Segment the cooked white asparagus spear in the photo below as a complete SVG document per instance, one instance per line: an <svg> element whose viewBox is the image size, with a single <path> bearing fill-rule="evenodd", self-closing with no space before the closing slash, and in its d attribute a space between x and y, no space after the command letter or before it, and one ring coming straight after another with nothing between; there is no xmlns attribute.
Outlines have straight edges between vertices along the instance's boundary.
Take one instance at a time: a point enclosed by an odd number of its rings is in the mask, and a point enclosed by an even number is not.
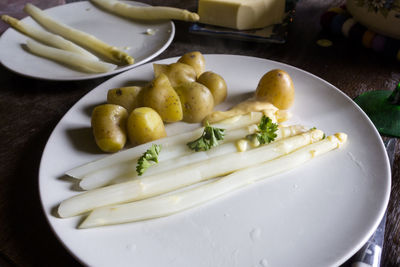
<svg viewBox="0 0 400 267"><path fill-rule="evenodd" d="M118 1L114 0L90 0L94 3L106 10L121 16L133 19L146 20L181 20L186 21L195 22L199 20L199 16L197 13L191 12L187 10L171 7L157 6L135 6Z"/></svg>
<svg viewBox="0 0 400 267"><path fill-rule="evenodd" d="M26 12L41 25L50 31L63 37L104 57L120 65L133 64L135 60L129 55L123 51L119 50L117 47L109 45L92 35L79 30L73 28L65 24L60 22L48 15L44 11L29 3L25 5L24 10Z"/></svg>
<svg viewBox="0 0 400 267"><path fill-rule="evenodd" d="M78 228L88 228L114 224L118 224L161 217L176 213L196 206L253 183L257 181L271 176L294 168L303 164L317 156L324 154L343 145L347 139L347 135L343 133L338 133L316 143L307 146L287 155L265 163L249 168L238 171L207 184L199 186L195 188L169 195L156 197L130 203L103 207L95 209L88 216L81 224Z"/></svg>
<svg viewBox="0 0 400 267"><path fill-rule="evenodd" d="M139 178L132 181L108 186L88 191L72 197L63 201L58 208L58 212L61 217L68 217L77 215L99 207L142 199L161 194L209 179L223 175L264 162L265 162L289 153L299 148L319 140L323 137L323 132L319 130L315 129L299 135L268 144L252 150L244 152L238 152L227 155L220 156L210 159L178 168L162 173Z"/></svg>
<svg viewBox="0 0 400 267"><path fill-rule="evenodd" d="M33 40L27 40L26 42L29 51L37 55L71 66L75 68L86 72L97 73L103 73L108 72L116 68L116 65L108 63L90 59L74 52L66 51L61 49L55 48L49 46L43 45Z"/></svg>
<svg viewBox="0 0 400 267"><path fill-rule="evenodd" d="M97 57L81 47L68 40L67 40L60 36L46 31L38 27L33 26L10 16L6 15L2 15L1 19L7 23L12 27L22 33L38 41L51 46L68 51L77 53L87 57L93 60L98 60Z"/></svg>
<svg viewBox="0 0 400 267"><path fill-rule="evenodd" d="M84 176L101 169L105 169L120 163L134 160L141 156L145 151L151 147L151 143L147 143L126 150L115 153L72 169L66 172L67 175L81 180ZM172 147L178 146L186 150L187 149L185 144L198 138L203 133L203 128L199 128L192 131L170 136L157 140L156 143L162 146L163 153L161 153L159 160L163 162L165 153L167 151ZM234 117L212 125L214 127L226 129L227 138L225 135L225 139L229 139L230 131L245 127L252 124L259 123L263 114L262 112L251 112L251 113ZM268 116L274 121L276 121L275 115L269 113ZM174 155L169 154L170 158L178 156L183 154ZM181 153L178 148L174 153Z"/></svg>
<svg viewBox="0 0 400 267"><path fill-rule="evenodd" d="M254 133L257 129L257 125L250 125L252 126L242 128L227 132L225 142L218 146L210 150L193 153L186 145L182 145L179 147L186 147L186 151L182 149L182 154L178 157L173 157L169 158L164 155L164 161L160 159L158 164L154 165L145 172L142 177L167 171L171 169L190 164L222 155L237 152L237 146L233 141L243 138L247 135ZM131 180L137 177L136 169L137 159L128 161L108 167L108 168L93 172L83 177L79 184L82 189L89 190L110 184L111 183L119 183ZM304 126L295 125L293 126L282 127L277 130L275 141L291 136L308 131ZM168 153L169 152L164 150L162 154Z"/></svg>
<svg viewBox="0 0 400 267"><path fill-rule="evenodd" d="M142 177L157 173L180 166L209 158L209 155L218 153L222 154L226 152L229 153L232 145L235 150L234 144L228 142L244 137L249 133L248 127L242 128L227 132L223 141L219 141L220 145L210 150L194 153L185 143L181 143L171 146L162 146L162 152L158 158L159 163L146 170ZM92 172L82 177L79 186L85 190L89 190L110 184L111 181L117 179L117 183L127 181L137 177L136 168L138 157L126 161L120 162L111 166ZM195 139L196 139L202 134L200 133ZM156 140L154 143L160 144ZM170 166L172 162L174 166Z"/></svg>

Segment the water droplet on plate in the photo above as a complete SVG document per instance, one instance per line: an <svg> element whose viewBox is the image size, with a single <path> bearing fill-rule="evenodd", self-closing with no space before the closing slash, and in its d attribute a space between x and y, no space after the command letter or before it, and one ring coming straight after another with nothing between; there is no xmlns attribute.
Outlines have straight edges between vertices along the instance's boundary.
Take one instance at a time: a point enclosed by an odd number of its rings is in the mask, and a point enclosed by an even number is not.
<svg viewBox="0 0 400 267"><path fill-rule="evenodd" d="M261 261L260 259L260 265L263 267L267 267L268 265L268 261L266 259L262 259Z"/></svg>
<svg viewBox="0 0 400 267"><path fill-rule="evenodd" d="M249 234L251 239L253 240L251 241L256 241L260 239L261 237L261 229L259 228L253 228L250 232Z"/></svg>
<svg viewBox="0 0 400 267"><path fill-rule="evenodd" d="M128 244L126 247L127 250L134 251L136 250L136 245L134 244Z"/></svg>

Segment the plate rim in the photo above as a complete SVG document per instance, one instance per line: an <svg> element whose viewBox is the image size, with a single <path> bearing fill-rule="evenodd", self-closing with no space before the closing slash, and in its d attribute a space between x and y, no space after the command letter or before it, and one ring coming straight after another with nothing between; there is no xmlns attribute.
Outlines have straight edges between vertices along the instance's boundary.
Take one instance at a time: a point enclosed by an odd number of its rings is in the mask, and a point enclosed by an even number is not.
<svg viewBox="0 0 400 267"><path fill-rule="evenodd" d="M228 54L203 54L205 58L210 57L238 57L264 61L270 64L276 64L301 72L306 75L310 76L327 85L349 101L357 108L367 121L377 137L379 137L379 147L382 151L384 156L385 168L388 172L387 183L385 190L384 201L380 204L378 214L368 232L356 246L345 254L332 263L332 266L337 266L343 264L355 254L368 240L375 231L379 224L385 213L390 199L391 191L391 169L388 156L381 136L372 122L366 114L352 99L337 87L325 80L309 72L289 64L273 60L252 56ZM126 73L121 73L106 80L95 87L84 95L72 106L69 109L62 117L53 129L49 137L43 150L38 171L38 188L42 210L50 227L50 228L57 238L70 254L82 264L88 264L85 260L80 258L72 252L72 251L60 237L50 220L52 214L48 214L42 194L42 183L40 178L43 170L43 158L49 145L50 141L54 133L66 116L73 111L74 107L78 106L81 101L94 91L108 83L112 83ZM171 57L147 63L148 64L158 63L161 64L175 61L180 57ZM127 72L134 71L134 69L132 69Z"/></svg>

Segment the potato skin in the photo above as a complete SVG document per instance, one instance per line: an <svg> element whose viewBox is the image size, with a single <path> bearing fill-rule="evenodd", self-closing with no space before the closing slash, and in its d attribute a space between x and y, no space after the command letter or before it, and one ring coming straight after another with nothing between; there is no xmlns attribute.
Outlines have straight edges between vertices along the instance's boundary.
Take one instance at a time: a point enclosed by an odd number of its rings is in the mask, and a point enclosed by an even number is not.
<svg viewBox="0 0 400 267"><path fill-rule="evenodd" d="M142 102L143 106L150 107L157 111L160 116L164 122L174 122L182 120L183 116L182 108L179 96L171 85L168 78L165 74L161 73L158 77L153 80L151 84L143 89L142 96Z"/></svg>
<svg viewBox="0 0 400 267"><path fill-rule="evenodd" d="M179 58L178 62L186 64L192 66L195 71L198 78L205 70L205 60L203 55L198 51L192 51L194 52L189 52L185 54Z"/></svg>
<svg viewBox="0 0 400 267"><path fill-rule="evenodd" d="M120 150L124 147L127 138L126 131L126 123L128 115L127 110L123 107L118 105L110 104L104 104L99 106L98 106L93 110L91 120L91 124L96 143L101 150L105 152L116 152Z"/></svg>
<svg viewBox="0 0 400 267"><path fill-rule="evenodd" d="M166 136L164 124L160 116L154 109L147 107L140 107L133 110L129 116L127 123L127 130L130 142L134 146L153 141Z"/></svg>
<svg viewBox="0 0 400 267"><path fill-rule="evenodd" d="M219 75L213 72L209 71L207 71L200 75L200 76L197 81L197 82L202 84L206 86L210 91L212 94L214 98L214 105L217 105L225 100L227 96L227 86L225 80Z"/></svg>
<svg viewBox="0 0 400 267"><path fill-rule="evenodd" d="M206 116L212 112L214 105L214 100L213 96L208 88L201 84L196 82L189 82L187 83L175 88L175 89L179 96L181 101L183 113L183 121L191 123L201 122L204 118Z"/></svg>
<svg viewBox="0 0 400 267"><path fill-rule="evenodd" d="M287 109L291 107L294 101L295 91L292 79L291 78L288 73L283 70L278 69L274 69L264 74L260 80L255 93L255 97L260 100L264 100L268 101L278 108L281 109Z"/></svg>
<svg viewBox="0 0 400 267"><path fill-rule="evenodd" d="M110 89L107 94L107 103L119 105L127 109L128 113L129 113L134 109L140 106L140 93L142 89L142 87L136 86L129 86L125 87L122 87L118 88Z"/></svg>
<svg viewBox="0 0 400 267"><path fill-rule="evenodd" d="M177 62L178 63L167 64L169 65L163 64L153 64L153 66L155 77L157 77L162 73L164 73L168 78L173 88L183 83L195 81L197 77L196 71L189 65Z"/></svg>

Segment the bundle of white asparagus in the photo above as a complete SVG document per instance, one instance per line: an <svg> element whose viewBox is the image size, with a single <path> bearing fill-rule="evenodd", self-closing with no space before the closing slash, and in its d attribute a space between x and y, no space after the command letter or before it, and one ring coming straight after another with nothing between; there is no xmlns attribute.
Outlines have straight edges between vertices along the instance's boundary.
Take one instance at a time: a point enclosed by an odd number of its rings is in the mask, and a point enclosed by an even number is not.
<svg viewBox="0 0 400 267"><path fill-rule="evenodd" d="M26 12L34 19L45 28L52 32L61 36L75 43L76 44L86 48L120 65L132 64L134 63L134 59L126 53L114 46L109 45L103 41L90 34L84 32L71 27L61 22L50 16L45 12L33 5L29 3L25 5L24 11Z"/></svg>
<svg viewBox="0 0 400 267"><path fill-rule="evenodd" d="M60 36L31 25L14 18L7 15L2 15L1 19L23 34L32 38L32 40L27 39L26 43L28 50L34 54L69 66L82 71L92 73L99 73L108 72L114 70L117 66L113 64L100 61L99 58L83 48L72 42Z"/></svg>
<svg viewBox="0 0 400 267"><path fill-rule="evenodd" d="M22 33L44 44L57 48L68 51L77 53L90 59L98 60L98 58L86 50L70 41L60 36L46 31L38 27L33 26L10 16L6 15L2 15L1 17L3 21L4 21L17 30Z"/></svg>
<svg viewBox="0 0 400 267"><path fill-rule="evenodd" d="M134 63L134 58L129 55L125 52L114 46L112 46L92 35L69 26L48 15L48 14L32 4L28 3L23 10L30 15L33 19L49 31L49 32L25 23L7 15L2 15L1 19L23 34L32 38L40 43L29 40L27 40L27 48L32 53L51 60L59 62L85 72L96 73L108 72L113 70L119 65L129 65ZM113 0L91 0L94 4L117 15L133 19L146 20L168 20L172 19L188 21L199 21L198 14L177 8L159 6L155 7L151 6L136 6ZM107 63L100 61L99 58L85 49L89 50L116 64Z"/></svg>
<svg viewBox="0 0 400 267"><path fill-rule="evenodd" d="M308 130L304 127L298 125L279 127L274 142L256 147L249 147L248 151L238 152L235 141L255 132L257 128L256 120L250 120L251 116L259 120L260 116L257 114L242 116L234 123L221 124L217 127L225 127L226 131L225 139L217 146L208 151L194 152L187 148L186 143L198 137L201 133L202 129L158 140L156 143L161 144L162 148L158 164L150 167L144 175L138 177L134 170L138 157L152 144L147 144L126 150L68 171L67 174L81 180L80 185L89 190L65 200L59 205L58 212L61 217L71 217L87 212L91 212L79 227L84 228L137 221L169 215L195 206L266 177L288 170L304 163L314 157L339 147L346 142L347 134L340 133L324 138L323 132L317 129ZM174 191L192 185L199 185L192 188L174 193ZM198 183L214 178L212 182L204 184Z"/></svg>

